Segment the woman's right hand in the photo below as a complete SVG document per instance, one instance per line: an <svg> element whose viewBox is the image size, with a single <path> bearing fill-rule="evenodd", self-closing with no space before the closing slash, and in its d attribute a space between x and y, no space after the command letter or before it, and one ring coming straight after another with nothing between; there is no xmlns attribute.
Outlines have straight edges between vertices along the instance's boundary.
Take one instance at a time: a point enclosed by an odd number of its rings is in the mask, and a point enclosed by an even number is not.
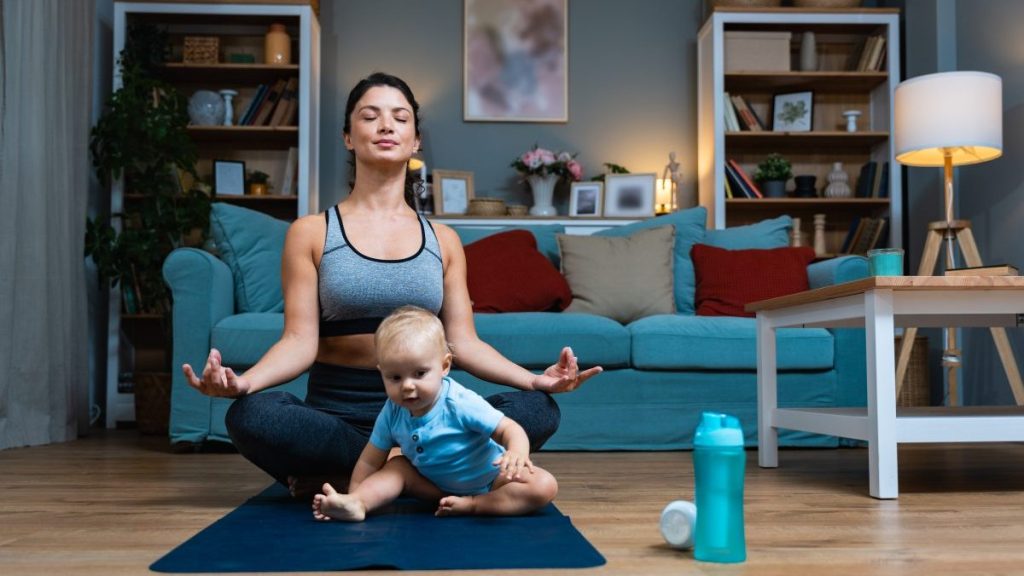
<svg viewBox="0 0 1024 576"><path fill-rule="evenodd" d="M189 364L185 364L181 367L189 385L205 395L217 397L229 397L233 398L243 396L249 393L250 384L244 377L236 375L234 371L230 368L222 366L220 352L212 348L202 373L202 379L198 378Z"/></svg>

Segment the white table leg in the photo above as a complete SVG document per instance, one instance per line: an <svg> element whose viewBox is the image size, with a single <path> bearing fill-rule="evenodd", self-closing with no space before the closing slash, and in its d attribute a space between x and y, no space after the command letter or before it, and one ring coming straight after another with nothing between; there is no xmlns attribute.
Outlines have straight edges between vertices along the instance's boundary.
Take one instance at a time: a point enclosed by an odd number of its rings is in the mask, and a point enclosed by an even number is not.
<svg viewBox="0 0 1024 576"><path fill-rule="evenodd" d="M897 451L893 305L893 291L877 289L867 291L865 295L865 325L867 373L867 409L869 424L869 452L870 494L877 498L898 498L898 472Z"/></svg>
<svg viewBox="0 0 1024 576"><path fill-rule="evenodd" d="M778 467L778 432L774 425L775 412L777 407L776 331L770 325L763 313L757 313L757 379L758 401L758 458L760 467Z"/></svg>

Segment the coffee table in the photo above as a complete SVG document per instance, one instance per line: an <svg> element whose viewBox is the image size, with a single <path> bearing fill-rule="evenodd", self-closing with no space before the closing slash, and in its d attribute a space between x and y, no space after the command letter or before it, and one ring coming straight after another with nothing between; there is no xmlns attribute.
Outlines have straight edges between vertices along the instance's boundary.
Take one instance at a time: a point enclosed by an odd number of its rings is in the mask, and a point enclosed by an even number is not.
<svg viewBox="0 0 1024 576"><path fill-rule="evenodd" d="M861 440L868 442L870 495L880 499L898 498L897 443L976 442L1024 441L1024 406L977 407L930 407L897 409L895 388L894 327L942 327L987 326L995 330L1024 326L1024 277L959 277L905 276L897 277L874 277L749 304L745 309L757 313L759 466L778 467L778 428L791 429ZM867 407L813 408L778 408L777 395L776 330L785 327L865 327L867 376Z"/></svg>

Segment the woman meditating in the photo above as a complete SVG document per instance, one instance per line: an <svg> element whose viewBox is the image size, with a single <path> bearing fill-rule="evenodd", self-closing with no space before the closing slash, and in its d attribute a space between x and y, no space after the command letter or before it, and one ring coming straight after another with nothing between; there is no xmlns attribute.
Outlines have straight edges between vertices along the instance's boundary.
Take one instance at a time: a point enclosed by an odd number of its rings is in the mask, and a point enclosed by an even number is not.
<svg viewBox="0 0 1024 576"><path fill-rule="evenodd" d="M189 384L206 395L236 398L226 414L227 431L240 453L298 495L315 493L326 480L345 487L387 397L376 359L373 334L384 317L403 305L416 305L438 315L454 351L457 366L479 378L518 389L485 399L526 431L532 452L538 450L557 429L561 412L550 394L571 391L602 370L599 366L581 372L570 348L563 348L556 363L538 376L508 360L476 335L466 279L466 259L458 235L449 227L430 223L411 208L412 181L406 166L420 144L418 105L409 86L397 77L377 72L357 83L347 98L343 134L345 146L354 156L354 183L348 197L322 214L299 218L288 228L282 260L285 323L281 337L256 364L241 375L222 365L219 351L212 349L200 376L186 363L182 368ZM309 370L308 391L304 401L287 392L255 393L294 379Z"/></svg>

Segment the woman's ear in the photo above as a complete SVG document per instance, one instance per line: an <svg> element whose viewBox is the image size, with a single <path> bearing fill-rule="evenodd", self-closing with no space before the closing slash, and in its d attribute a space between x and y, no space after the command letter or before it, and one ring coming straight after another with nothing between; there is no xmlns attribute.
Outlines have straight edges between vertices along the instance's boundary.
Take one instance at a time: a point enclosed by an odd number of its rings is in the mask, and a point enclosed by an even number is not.
<svg viewBox="0 0 1024 576"><path fill-rule="evenodd" d="M345 146L347 150L352 151L354 148L352 144L350 134L346 133L343 132L342 137L343 135L343 141Z"/></svg>

